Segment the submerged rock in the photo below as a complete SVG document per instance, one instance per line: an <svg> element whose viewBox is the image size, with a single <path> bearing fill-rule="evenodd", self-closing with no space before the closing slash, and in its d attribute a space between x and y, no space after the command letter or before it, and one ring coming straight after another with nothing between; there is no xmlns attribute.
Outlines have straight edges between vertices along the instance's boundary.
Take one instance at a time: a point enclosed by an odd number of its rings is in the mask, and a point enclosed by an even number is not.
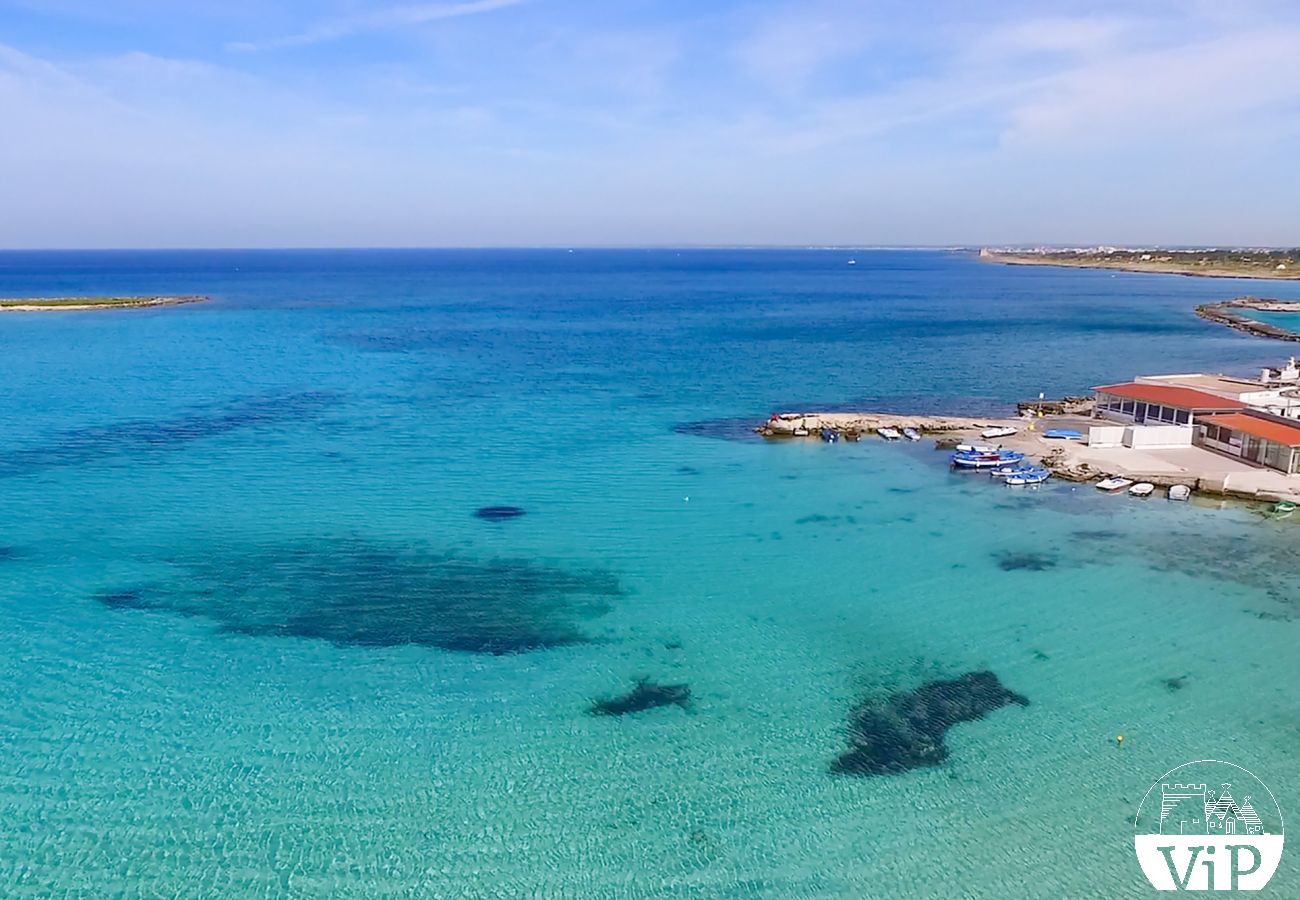
<svg viewBox="0 0 1300 900"><path fill-rule="evenodd" d="M1014 552L1004 551L995 554L999 567L1005 571L1023 570L1036 572L1049 570L1057 565L1057 559L1051 555L1034 552Z"/></svg>
<svg viewBox="0 0 1300 900"><path fill-rule="evenodd" d="M133 610L159 611L211 620L226 630L238 634L323 640L340 646L385 647L413 644L464 652L503 655L586 642L580 623L608 612L610 599L622 594L618 579L605 571L560 568L527 559L474 559L413 545L398 545L354 539L326 539L213 551L169 559L176 575L144 586L128 585L103 591L95 597L105 607L127 613Z"/></svg>
<svg viewBox="0 0 1300 900"><path fill-rule="evenodd" d="M691 693L689 684L659 684L643 678L638 680L632 690L616 697L594 702L588 710L593 715L619 716L673 704L687 709Z"/></svg>
<svg viewBox="0 0 1300 900"><path fill-rule="evenodd" d="M525 515L526 510L520 507L503 505L482 507L475 511L475 517L490 521L502 521L517 518Z"/></svg>
<svg viewBox="0 0 1300 900"><path fill-rule="evenodd" d="M851 714L849 732L850 749L832 761L832 773L868 776L896 774L916 768L939 765L949 754L943 739L946 731L956 723L981 719L988 713L1010 704L1028 706L1029 699L1004 687L993 672L985 670L963 674L955 679L931 681L912 691L895 694L881 701L869 701L856 707Z"/></svg>

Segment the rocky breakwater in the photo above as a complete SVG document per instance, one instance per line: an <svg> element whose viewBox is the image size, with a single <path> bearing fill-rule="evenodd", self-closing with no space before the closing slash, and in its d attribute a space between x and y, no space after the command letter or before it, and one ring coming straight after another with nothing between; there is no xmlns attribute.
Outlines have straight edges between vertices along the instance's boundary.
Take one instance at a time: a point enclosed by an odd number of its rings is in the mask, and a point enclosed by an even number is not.
<svg viewBox="0 0 1300 900"><path fill-rule="evenodd" d="M1194 313L1202 318L1256 336L1295 342L1300 342L1300 334L1278 326L1253 319L1238 310L1250 310L1268 312L1300 312L1300 302L1244 296L1225 301L1197 306Z"/></svg>
<svg viewBox="0 0 1300 900"><path fill-rule="evenodd" d="M1016 420L1012 419L909 415L866 412L812 412L808 413L777 413L755 429L761 435L772 438L806 436L817 436L822 429L830 429L841 435L877 433L881 428L913 428L922 433L953 433L972 432L991 427L1016 424Z"/></svg>

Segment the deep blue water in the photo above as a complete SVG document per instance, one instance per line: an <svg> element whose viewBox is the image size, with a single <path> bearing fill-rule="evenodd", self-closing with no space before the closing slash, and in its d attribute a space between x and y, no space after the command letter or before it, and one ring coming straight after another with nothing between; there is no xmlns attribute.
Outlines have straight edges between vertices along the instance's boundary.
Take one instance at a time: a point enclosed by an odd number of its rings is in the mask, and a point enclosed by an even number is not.
<svg viewBox="0 0 1300 900"><path fill-rule="evenodd" d="M764 444L746 430L776 409L843 407L981 413L1155 371L1251 372L1280 362L1289 345L1249 337L1195 318L1195 304L1247 292L1233 281L986 264L959 252L578 250L0 253L0 295L204 293L211 303L158 310L0 316L0 609L8 626L0 673L0 883L7 894L546 896L1004 896L1022 893L1029 870L1038 895L1143 896L1130 842L1132 809L1152 779L1186 760L1224 755L1250 768L1297 809L1294 531L1244 510L1129 502L1056 485L1022 495L950 473L928 446ZM1026 699L949 730L942 764L879 778L833 775L856 703L987 668ZM689 687L691 699L621 717L589 715L590 704L633 689L638 679ZM1300 298L1300 285L1280 282L1270 293ZM1300 890L1292 865L1273 884ZM522 515L475 515L501 505Z"/></svg>

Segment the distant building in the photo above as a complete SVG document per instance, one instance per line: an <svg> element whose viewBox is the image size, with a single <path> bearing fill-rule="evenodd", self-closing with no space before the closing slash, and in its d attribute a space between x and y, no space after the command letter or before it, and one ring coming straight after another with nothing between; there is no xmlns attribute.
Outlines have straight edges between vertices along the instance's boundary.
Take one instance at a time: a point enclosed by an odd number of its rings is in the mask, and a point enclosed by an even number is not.
<svg viewBox="0 0 1300 900"><path fill-rule="evenodd" d="M1205 447L1289 474L1300 473L1300 423L1293 418L1278 416L1256 409L1245 409L1239 412L1207 416L1200 421L1205 427L1200 441Z"/></svg>

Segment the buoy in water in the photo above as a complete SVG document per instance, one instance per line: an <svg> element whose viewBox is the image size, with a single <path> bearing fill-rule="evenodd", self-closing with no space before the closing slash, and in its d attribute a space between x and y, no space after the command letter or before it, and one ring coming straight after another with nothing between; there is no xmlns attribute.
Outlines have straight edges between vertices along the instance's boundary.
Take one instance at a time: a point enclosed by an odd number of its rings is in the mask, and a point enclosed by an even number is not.
<svg viewBox="0 0 1300 900"><path fill-rule="evenodd" d="M1117 745L1122 746L1125 737L1121 734L1116 737L1116 741Z"/></svg>

